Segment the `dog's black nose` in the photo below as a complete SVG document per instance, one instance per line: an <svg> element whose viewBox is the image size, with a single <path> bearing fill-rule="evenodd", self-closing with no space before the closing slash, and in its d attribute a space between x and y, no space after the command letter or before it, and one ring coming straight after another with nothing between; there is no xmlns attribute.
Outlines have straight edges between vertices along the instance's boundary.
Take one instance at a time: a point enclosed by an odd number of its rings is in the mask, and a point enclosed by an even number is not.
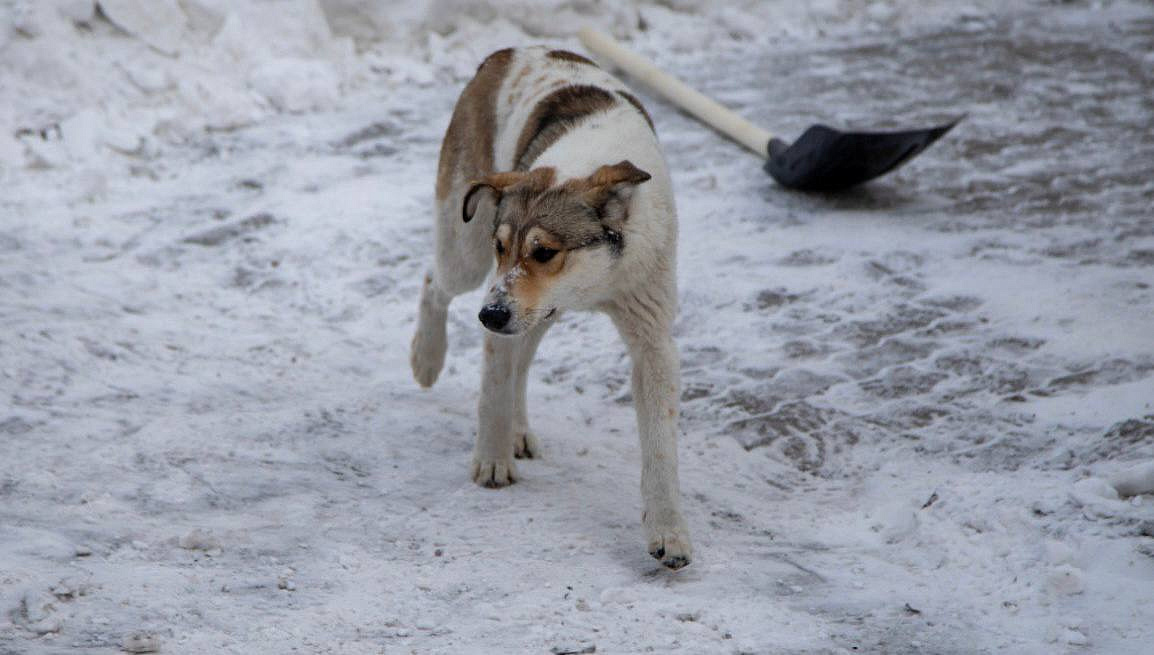
<svg viewBox="0 0 1154 655"><path fill-rule="evenodd" d="M494 304L483 307L479 314L479 319L484 326L491 330L497 331L503 328L509 321L512 315L506 306Z"/></svg>

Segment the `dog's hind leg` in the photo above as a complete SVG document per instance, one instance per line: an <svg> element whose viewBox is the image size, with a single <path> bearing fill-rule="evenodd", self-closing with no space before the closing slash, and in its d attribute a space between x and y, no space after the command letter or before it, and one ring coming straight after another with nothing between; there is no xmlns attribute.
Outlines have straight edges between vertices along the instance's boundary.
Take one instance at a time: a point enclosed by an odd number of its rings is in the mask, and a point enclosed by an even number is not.
<svg viewBox="0 0 1154 655"><path fill-rule="evenodd" d="M446 323L448 307L452 297L440 289L435 282L434 273L426 273L421 293L416 331L412 340L410 355L410 363L414 377L421 387L430 387L435 383L443 366L447 347Z"/></svg>
<svg viewBox="0 0 1154 655"><path fill-rule="evenodd" d="M439 209L436 240L436 264L433 271L426 273L420 299L417 327L411 344L410 362L414 378L423 387L429 387L435 383L444 364L447 347L446 323L448 307L453 297L472 290L482 284L492 265L493 259L489 236L479 224L462 224L455 206L450 203ZM490 203L482 209L490 215L494 210Z"/></svg>
<svg viewBox="0 0 1154 655"><path fill-rule="evenodd" d="M516 458L535 458L540 456L540 449L538 441L531 431L528 420L526 399L528 378L528 372L539 344L545 333L559 316L555 315L542 321L521 338L521 344L516 353L515 382L513 412L514 454Z"/></svg>

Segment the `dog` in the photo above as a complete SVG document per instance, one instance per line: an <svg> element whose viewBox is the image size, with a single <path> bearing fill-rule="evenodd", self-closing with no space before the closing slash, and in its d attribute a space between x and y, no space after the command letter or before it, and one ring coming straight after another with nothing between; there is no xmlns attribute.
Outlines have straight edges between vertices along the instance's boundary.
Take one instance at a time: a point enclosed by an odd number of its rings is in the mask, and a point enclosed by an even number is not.
<svg viewBox="0 0 1154 655"><path fill-rule="evenodd" d="M671 182L650 116L625 85L585 57L568 51L534 47L499 50L485 59L458 99L442 144L436 182L435 263L424 279L410 361L415 379L423 387L434 385L445 360L447 309L453 297L477 288L496 270L478 318L486 330L478 428L472 462L472 480L485 487L503 487L518 479L514 459L538 457L541 448L529 428L526 407L527 371L542 336L565 310L589 310L607 313L626 344L632 360L632 385L642 453L642 520L649 553L673 570L691 562L692 550L687 526L680 510L677 449L680 382L678 352L670 332L676 311L676 261L677 221Z"/></svg>

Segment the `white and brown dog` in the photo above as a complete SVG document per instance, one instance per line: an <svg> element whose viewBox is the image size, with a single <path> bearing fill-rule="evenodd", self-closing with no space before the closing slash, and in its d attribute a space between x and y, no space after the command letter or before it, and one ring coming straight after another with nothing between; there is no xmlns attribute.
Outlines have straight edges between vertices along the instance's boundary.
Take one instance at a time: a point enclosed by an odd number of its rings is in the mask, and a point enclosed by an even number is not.
<svg viewBox="0 0 1154 655"><path fill-rule="evenodd" d="M472 464L473 480L487 487L501 487L516 481L514 458L533 458L540 450L529 429L526 410L527 371L540 339L561 312L571 309L603 311L610 316L627 345L633 362L632 388L638 420L642 455L643 523L650 553L671 569L683 567L691 560L691 543L679 505L677 426L679 407L679 357L670 332L677 305L675 270L677 223L670 178L648 113L623 84L584 57L567 51L529 48L500 50L487 57L460 96L442 145L436 188L436 263L425 279L411 355L413 374L422 387L435 383L445 359L447 309L452 297L479 287L496 264L496 275L478 317L486 329L478 430Z"/></svg>

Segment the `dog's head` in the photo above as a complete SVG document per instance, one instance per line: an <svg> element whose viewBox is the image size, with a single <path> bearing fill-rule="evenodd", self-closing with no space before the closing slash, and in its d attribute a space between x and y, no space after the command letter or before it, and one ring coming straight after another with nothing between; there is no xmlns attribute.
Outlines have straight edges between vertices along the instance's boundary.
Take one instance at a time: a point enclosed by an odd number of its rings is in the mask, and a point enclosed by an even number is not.
<svg viewBox="0 0 1154 655"><path fill-rule="evenodd" d="M623 229L628 217L629 202L636 187L651 177L626 160L613 165L602 166L589 176L557 183L554 168L545 167L523 172L499 172L472 184L463 200L463 221L469 222L486 196L497 206L492 235L497 266L495 282L486 296L478 319L493 332L509 335L520 334L562 309L588 309L604 299L609 283L606 275L625 249Z"/></svg>

